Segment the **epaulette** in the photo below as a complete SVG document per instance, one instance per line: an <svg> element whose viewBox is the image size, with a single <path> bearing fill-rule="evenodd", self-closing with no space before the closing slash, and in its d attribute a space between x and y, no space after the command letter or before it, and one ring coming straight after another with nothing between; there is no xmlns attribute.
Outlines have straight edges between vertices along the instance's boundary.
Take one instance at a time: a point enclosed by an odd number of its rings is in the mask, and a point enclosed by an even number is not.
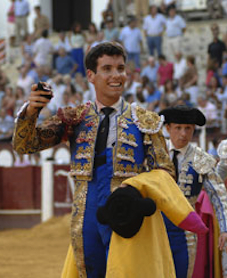
<svg viewBox="0 0 227 278"><path fill-rule="evenodd" d="M194 158L192 164L193 167L198 174L202 174L203 175L208 173L211 169L215 167L216 161L213 157L200 148L198 147L195 148Z"/></svg>
<svg viewBox="0 0 227 278"><path fill-rule="evenodd" d="M140 107L135 103L132 103L131 106L132 116L133 120L137 126L140 131L144 133L150 134L154 134L158 132L161 128L163 124L164 120L164 116L160 116L156 113L151 111L149 111Z"/></svg>
<svg viewBox="0 0 227 278"><path fill-rule="evenodd" d="M57 112L57 117L64 123L70 126L79 124L84 118L90 108L91 104L91 102L87 102L86 104L79 105L75 107L72 108L72 107L59 108Z"/></svg>

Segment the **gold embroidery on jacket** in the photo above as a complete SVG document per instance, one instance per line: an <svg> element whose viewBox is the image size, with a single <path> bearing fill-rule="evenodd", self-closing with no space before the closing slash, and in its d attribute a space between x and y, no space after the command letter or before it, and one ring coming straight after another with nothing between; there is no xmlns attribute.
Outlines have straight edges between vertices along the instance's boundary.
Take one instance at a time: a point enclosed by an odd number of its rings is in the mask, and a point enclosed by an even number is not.
<svg viewBox="0 0 227 278"><path fill-rule="evenodd" d="M136 142L135 136L132 134L128 134L128 135L124 132L123 131L120 135L119 142L135 147L139 146L138 145Z"/></svg>
<svg viewBox="0 0 227 278"><path fill-rule="evenodd" d="M129 148L127 151L126 148L123 147L122 146L117 154L117 158L118 158L122 160L131 161L129 162L135 163L134 154L134 150Z"/></svg>
<svg viewBox="0 0 227 278"><path fill-rule="evenodd" d="M193 274L194 265L195 261L196 254L197 238L196 234L193 233L189 231L185 231L186 241L187 241L188 257L188 263L187 278L191 278Z"/></svg>
<svg viewBox="0 0 227 278"><path fill-rule="evenodd" d="M75 191L74 196L72 213L71 230L72 245L73 247L76 260L76 262L79 274L79 277L87 277L85 265L84 255L83 236L83 228L84 216L86 201L88 186L88 185L87 181L75 181Z"/></svg>

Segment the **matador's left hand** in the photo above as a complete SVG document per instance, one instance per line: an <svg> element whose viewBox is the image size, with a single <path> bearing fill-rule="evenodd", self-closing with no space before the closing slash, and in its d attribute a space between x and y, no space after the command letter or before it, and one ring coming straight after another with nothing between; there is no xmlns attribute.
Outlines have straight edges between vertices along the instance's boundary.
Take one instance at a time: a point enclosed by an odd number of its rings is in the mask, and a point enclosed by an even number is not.
<svg viewBox="0 0 227 278"><path fill-rule="evenodd" d="M225 233L221 233L219 237L219 248L221 251L224 250L227 252L227 232L223 232Z"/></svg>

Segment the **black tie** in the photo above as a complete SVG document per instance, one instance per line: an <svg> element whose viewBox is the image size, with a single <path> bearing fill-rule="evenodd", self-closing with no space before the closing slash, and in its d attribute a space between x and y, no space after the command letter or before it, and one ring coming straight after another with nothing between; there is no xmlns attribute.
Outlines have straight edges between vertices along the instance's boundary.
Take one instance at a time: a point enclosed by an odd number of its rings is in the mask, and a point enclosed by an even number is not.
<svg viewBox="0 0 227 278"><path fill-rule="evenodd" d="M175 167L176 179L177 182L178 180L178 174L179 176L178 169L178 160L177 155L181 152L177 150L173 150L174 154L173 155L172 161Z"/></svg>
<svg viewBox="0 0 227 278"><path fill-rule="evenodd" d="M98 131L96 142L96 146L95 151L96 149L96 154L101 154L106 147L107 143L107 139L109 130L109 116L114 110L114 108L110 107L105 107L101 109L101 110L105 115L104 119L101 122Z"/></svg>

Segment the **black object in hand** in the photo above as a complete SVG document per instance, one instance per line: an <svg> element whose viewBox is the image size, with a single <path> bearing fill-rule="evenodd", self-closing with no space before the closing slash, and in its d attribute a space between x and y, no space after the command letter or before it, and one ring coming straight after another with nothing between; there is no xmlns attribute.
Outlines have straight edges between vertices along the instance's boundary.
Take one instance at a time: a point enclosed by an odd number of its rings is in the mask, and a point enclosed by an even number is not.
<svg viewBox="0 0 227 278"><path fill-rule="evenodd" d="M97 214L97 218L100 223L105 225L109 225L113 231L122 237L127 238L131 238L139 231L142 224L145 216L150 216L155 213L156 209L156 205L154 201L150 198L144 198L139 191L135 188L131 186L127 186L125 187L121 187L115 190L108 198L104 206L98 207Z"/></svg>
<svg viewBox="0 0 227 278"><path fill-rule="evenodd" d="M50 88L45 86L40 82L38 82L37 89L35 90L40 91L44 91L49 92L52 90ZM53 97L52 94L48 95L41 95L43 94L39 95L48 99L51 99Z"/></svg>

